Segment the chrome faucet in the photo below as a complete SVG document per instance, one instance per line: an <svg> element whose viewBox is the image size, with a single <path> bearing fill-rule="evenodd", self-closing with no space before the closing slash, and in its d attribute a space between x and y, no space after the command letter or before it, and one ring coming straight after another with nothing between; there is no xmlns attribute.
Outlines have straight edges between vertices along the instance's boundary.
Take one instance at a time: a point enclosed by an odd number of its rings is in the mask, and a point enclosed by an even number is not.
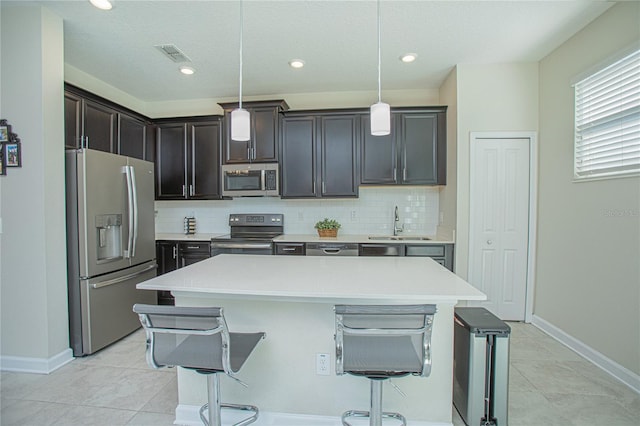
<svg viewBox="0 0 640 426"><path fill-rule="evenodd" d="M399 224L399 219L398 208L399 207L395 206L394 215L394 226L393 235L396 236L400 233L403 232L404 226L404 224Z"/></svg>

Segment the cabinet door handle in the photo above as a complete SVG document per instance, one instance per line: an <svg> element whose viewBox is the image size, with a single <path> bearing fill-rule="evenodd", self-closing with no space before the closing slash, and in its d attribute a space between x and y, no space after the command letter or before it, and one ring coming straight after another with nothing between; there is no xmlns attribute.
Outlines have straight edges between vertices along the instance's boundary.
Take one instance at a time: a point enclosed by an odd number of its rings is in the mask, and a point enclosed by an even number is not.
<svg viewBox="0 0 640 426"><path fill-rule="evenodd" d="M182 196L185 197L186 197L186 185L183 184L182 187Z"/></svg>
<svg viewBox="0 0 640 426"><path fill-rule="evenodd" d="M315 180L312 185L312 194L316 195L314 194L316 194L316 185Z"/></svg>
<svg viewBox="0 0 640 426"><path fill-rule="evenodd" d="M407 179L406 168L407 167L403 168L403 181L406 181Z"/></svg>
<svg viewBox="0 0 640 426"><path fill-rule="evenodd" d="M194 185L189 185L189 194L190 196L194 196Z"/></svg>
<svg viewBox="0 0 640 426"><path fill-rule="evenodd" d="M326 185L324 180L322 183L322 193L325 194L326 192Z"/></svg>
<svg viewBox="0 0 640 426"><path fill-rule="evenodd" d="M173 255L173 258L176 259L177 257L177 246L174 246L172 251Z"/></svg>
<svg viewBox="0 0 640 426"><path fill-rule="evenodd" d="M247 145L247 159L249 159L250 161L251 157L251 149L249 145Z"/></svg>
<svg viewBox="0 0 640 426"><path fill-rule="evenodd" d="M84 136L84 143L83 148L89 148L89 138L88 136Z"/></svg>
<svg viewBox="0 0 640 426"><path fill-rule="evenodd" d="M294 251L296 251L297 248L295 247L283 247L282 250L285 251L289 252Z"/></svg>

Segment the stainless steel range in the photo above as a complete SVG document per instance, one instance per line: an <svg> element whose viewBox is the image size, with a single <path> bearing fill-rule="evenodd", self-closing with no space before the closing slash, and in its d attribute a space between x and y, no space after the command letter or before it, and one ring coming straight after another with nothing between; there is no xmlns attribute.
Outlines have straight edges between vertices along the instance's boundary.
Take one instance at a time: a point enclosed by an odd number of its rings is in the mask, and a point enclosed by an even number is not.
<svg viewBox="0 0 640 426"><path fill-rule="evenodd" d="M255 214L230 214L229 218L230 234L212 238L211 243L211 256L215 256L219 254L260 254L269 255L273 254L273 239L283 233L284 227L284 219L283 214Z"/></svg>

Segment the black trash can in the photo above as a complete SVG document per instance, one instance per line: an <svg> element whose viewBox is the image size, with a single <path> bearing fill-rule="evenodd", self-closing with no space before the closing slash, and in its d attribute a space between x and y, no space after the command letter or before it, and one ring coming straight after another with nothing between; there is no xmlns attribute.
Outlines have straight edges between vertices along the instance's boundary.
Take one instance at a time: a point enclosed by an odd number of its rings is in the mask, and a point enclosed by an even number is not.
<svg viewBox="0 0 640 426"><path fill-rule="evenodd" d="M484 308L470 307L455 308L454 322L454 378L453 403L465 424L469 426L508 425L508 384L510 327L503 321Z"/></svg>

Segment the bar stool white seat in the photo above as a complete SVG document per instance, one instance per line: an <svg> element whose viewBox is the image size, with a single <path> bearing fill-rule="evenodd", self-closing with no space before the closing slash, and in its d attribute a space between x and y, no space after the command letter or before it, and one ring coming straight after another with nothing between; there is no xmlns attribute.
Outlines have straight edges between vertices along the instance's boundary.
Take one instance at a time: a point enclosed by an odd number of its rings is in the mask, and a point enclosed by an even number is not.
<svg viewBox="0 0 640 426"><path fill-rule="evenodd" d="M218 373L224 373L243 384L235 375L242 367L259 341L265 337L265 332L247 333L229 333L222 308L216 307L189 307L163 306L136 304L132 310L138 314L146 333L147 346L146 355L148 364L154 368L181 366L207 376L208 402L200 408L200 417L205 425L222 426L221 413L222 408L246 411L253 414L233 426L244 426L257 421L259 411L257 407L250 405L224 404L220 402L220 385ZM208 410L208 419L204 414Z"/></svg>
<svg viewBox="0 0 640 426"><path fill-rule="evenodd" d="M342 414L342 425L351 426L347 419L351 417L368 417L370 426L381 426L385 418L395 419L406 426L406 419L402 414L393 412L382 412L382 384L385 379L410 375L425 377L429 375L431 370L431 339L433 318L436 311L436 305L335 305L336 331L335 339L336 347L336 375L348 374L365 377L370 380L370 411L349 410Z"/></svg>

